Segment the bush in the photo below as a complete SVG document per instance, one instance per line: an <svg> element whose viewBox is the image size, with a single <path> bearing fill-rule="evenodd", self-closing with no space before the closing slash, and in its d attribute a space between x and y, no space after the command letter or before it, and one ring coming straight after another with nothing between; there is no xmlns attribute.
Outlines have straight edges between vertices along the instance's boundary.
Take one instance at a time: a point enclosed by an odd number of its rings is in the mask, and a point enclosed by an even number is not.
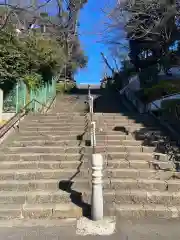
<svg viewBox="0 0 180 240"><path fill-rule="evenodd" d="M168 99L170 100L166 100L162 101L161 105L163 113L164 116L168 116L172 119L173 118L177 120L179 120L180 116L180 99Z"/></svg>
<svg viewBox="0 0 180 240"><path fill-rule="evenodd" d="M73 83L66 83L66 86L64 82L60 82L62 83L57 83L56 88L57 93L63 93L67 92L68 93L74 88L75 84Z"/></svg>
<svg viewBox="0 0 180 240"><path fill-rule="evenodd" d="M150 88L146 88L142 89L141 90L137 92L137 96L143 101L147 102L151 102L155 100L159 99L164 96L180 92L180 85L179 81L176 80L172 81L174 80L169 81L165 80L163 81L162 81Z"/></svg>
<svg viewBox="0 0 180 240"><path fill-rule="evenodd" d="M66 59L65 55L63 50L55 39L48 37L44 37L40 34L22 35L19 38L10 26L1 30L0 41L0 70L1 82L7 81L15 82L21 80L25 77L24 82L27 83L27 87L31 88L36 86L38 81L42 80L51 80L52 76L57 74L60 68L64 66ZM31 82L36 81L33 83Z"/></svg>
<svg viewBox="0 0 180 240"><path fill-rule="evenodd" d="M28 90L32 89L33 90L37 89L40 85L43 80L41 75L36 73L31 73L33 74L27 74L23 76L22 75L22 80L25 84L27 86Z"/></svg>

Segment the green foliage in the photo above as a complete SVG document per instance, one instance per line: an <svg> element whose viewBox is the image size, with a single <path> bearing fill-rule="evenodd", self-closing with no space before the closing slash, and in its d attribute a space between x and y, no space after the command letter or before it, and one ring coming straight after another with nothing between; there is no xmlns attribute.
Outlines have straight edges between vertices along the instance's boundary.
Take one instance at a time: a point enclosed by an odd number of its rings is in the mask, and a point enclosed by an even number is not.
<svg viewBox="0 0 180 240"><path fill-rule="evenodd" d="M83 67L87 64L87 60L84 56L82 51L79 52L72 62L68 63L68 58L63 47L55 38L36 33L22 34L18 37L12 27L8 26L8 27L1 30L0 41L0 82L9 81L13 84L17 81L22 80L24 81L28 88L33 88L37 86L42 81L46 81L51 80L53 75L59 75L59 74L67 63L72 72L75 72L79 67Z"/></svg>
<svg viewBox="0 0 180 240"><path fill-rule="evenodd" d="M65 83L67 84L60 82L62 83L57 83L56 87L56 91L59 93L63 93L67 92L67 93L71 91L75 86L75 83Z"/></svg>
<svg viewBox="0 0 180 240"><path fill-rule="evenodd" d="M30 89L34 90L38 88L43 80L41 75L36 73L31 73L33 74L27 74L22 77L22 80L28 88L29 89Z"/></svg>
<svg viewBox="0 0 180 240"><path fill-rule="evenodd" d="M25 45L29 60L31 69L31 71L38 72L40 72L43 76L44 72L46 74L47 72L56 74L59 70L59 69L63 67L66 61L66 57L62 47L60 47L57 41L51 37L52 38L41 36L43 35L29 35L25 40Z"/></svg>
<svg viewBox="0 0 180 240"><path fill-rule="evenodd" d="M154 85L155 84L157 84L158 80L158 76L159 70L157 65L153 65L146 68L147 69L142 69L142 70L139 74L140 83L141 87L150 87Z"/></svg>
<svg viewBox="0 0 180 240"><path fill-rule="evenodd" d="M36 86L38 81L45 79L45 75L48 75L49 79L51 79L50 76L57 74L60 69L64 66L66 59L65 55L62 48L61 48L56 40L52 38L44 37L40 35L24 35L19 38L13 30L9 28L6 28L2 30L0 37L0 73L1 81L9 80L16 81L25 78L24 82L29 86L27 87ZM35 81L33 85L31 82Z"/></svg>
<svg viewBox="0 0 180 240"><path fill-rule="evenodd" d="M180 116L180 99L168 99L170 100L166 100L162 101L161 105L162 109L162 113L164 117L170 116L171 119L179 120Z"/></svg>
<svg viewBox="0 0 180 240"><path fill-rule="evenodd" d="M150 88L145 88L139 91L137 94L141 99L142 100L148 102L155 101L153 100L159 99L163 96L172 94L180 92L180 81L176 80L172 81L174 80L169 81L165 80L164 81L160 81L159 84L154 85Z"/></svg>
<svg viewBox="0 0 180 240"><path fill-rule="evenodd" d="M169 99L167 100L163 100L161 104L161 107L164 109L171 109L178 105L180 105L180 99Z"/></svg>

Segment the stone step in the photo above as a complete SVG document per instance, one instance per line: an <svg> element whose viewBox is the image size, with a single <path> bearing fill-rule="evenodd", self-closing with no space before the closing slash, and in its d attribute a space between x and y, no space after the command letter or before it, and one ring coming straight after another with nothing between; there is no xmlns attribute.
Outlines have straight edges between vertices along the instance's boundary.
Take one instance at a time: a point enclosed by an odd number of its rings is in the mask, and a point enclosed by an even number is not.
<svg viewBox="0 0 180 240"><path fill-rule="evenodd" d="M124 152L108 152L107 154L107 152L102 154L105 160L118 159L135 160L151 160L153 159L153 155L152 153L138 152L128 152L130 153ZM162 161L164 156L164 160L165 158L166 160L165 155L162 155L161 160L162 158Z"/></svg>
<svg viewBox="0 0 180 240"><path fill-rule="evenodd" d="M28 121L35 122L39 121L40 123L40 121L44 122L48 122L50 121L55 122L59 121L59 122L63 121L62 122L64 121L69 122L76 122L80 121L83 122L85 118L89 117L87 116L88 117L84 116L72 116L71 113L69 115L61 116L42 116L38 118L38 117L30 119L28 119Z"/></svg>
<svg viewBox="0 0 180 240"><path fill-rule="evenodd" d="M43 154L39 153L32 153L28 152L30 153L15 153L1 154L0 157L0 162L3 161L64 161L87 161L89 160L89 156L90 155L73 153L75 154L57 153L56 154L50 153Z"/></svg>
<svg viewBox="0 0 180 240"><path fill-rule="evenodd" d="M69 122L69 123L65 121L63 122L54 122L56 123L52 122L51 123L35 122L23 122L19 124L20 127L27 128L38 128L36 127L41 128L41 127L45 128L49 128L64 127L64 125L68 127L72 127L71 128L75 127L80 128L81 126L81 128L85 126L86 125L88 124L84 122L86 121L74 123L75 122Z"/></svg>
<svg viewBox="0 0 180 240"><path fill-rule="evenodd" d="M132 114L132 111L130 117L129 115L129 111L127 111L127 114L115 113L96 113L95 111L94 115L95 117L98 116L96 117L105 119L110 118L119 118L132 119L137 121L141 120L144 121L148 120L146 121L150 120L148 119L153 120L153 118L152 118L148 115L141 115L143 114L140 115L139 113L135 114Z"/></svg>
<svg viewBox="0 0 180 240"><path fill-rule="evenodd" d="M81 146L72 146L74 147L68 146L39 146L35 145L37 146L18 147L16 146L8 147L4 149L4 152L11 153L44 153L44 154L49 153L54 153L52 154L59 153L67 153L65 154L74 153L80 153L82 154L86 152L88 150L85 147Z"/></svg>
<svg viewBox="0 0 180 240"><path fill-rule="evenodd" d="M149 127L160 127L153 121L149 121L145 122L140 120L141 121L137 121L134 119L129 119L113 118L115 119L111 118L99 118L93 117L93 119L96 123L97 125L114 126L114 125L117 126L123 126L122 124L124 124L124 126L132 126L135 125L133 126Z"/></svg>
<svg viewBox="0 0 180 240"><path fill-rule="evenodd" d="M160 131L158 127L158 129L156 128L145 127L131 126L127 126L125 129L128 131L126 132L133 134L135 136L139 134L142 135L149 133L150 133L154 132L155 134L162 135L163 133L161 129ZM122 131L118 131L116 132L120 132ZM114 129L111 130L115 131ZM109 130L111 129L109 128L108 128Z"/></svg>
<svg viewBox="0 0 180 240"><path fill-rule="evenodd" d="M22 169L26 170L27 169L68 169L66 168L76 169L81 166L81 169L88 169L90 166L90 162L86 161L81 162L81 161L74 160L54 161L48 160L50 161L1 161L0 164L0 168L1 170L10 169L14 169L18 170ZM104 168L112 169L123 168L143 169L147 169L152 168L152 169L169 170L173 170L174 168L174 163L172 162L162 161L158 161L152 160L154 161L136 160L131 160L118 159L114 160L104 161Z"/></svg>
<svg viewBox="0 0 180 240"><path fill-rule="evenodd" d="M169 193L172 192L179 192L180 190L180 180L168 180L148 179L143 179L139 178L135 179L127 178L121 179L123 178L112 178L108 179L104 179L104 189L119 190L130 190L157 191L168 191Z"/></svg>
<svg viewBox="0 0 180 240"><path fill-rule="evenodd" d="M97 146L101 146L102 145L104 146L105 143L109 145L108 146L120 145L129 146L140 146L144 143L142 141L134 140L125 140L127 139L123 140L112 140L108 139L106 140L97 140Z"/></svg>
<svg viewBox="0 0 180 240"><path fill-rule="evenodd" d="M124 135L128 135L123 131L121 132L109 130L107 131L101 131L100 128L97 132L96 130L96 135L97 137L102 135L103 136L107 136L112 135L116 136L121 135L119 136Z"/></svg>
<svg viewBox="0 0 180 240"><path fill-rule="evenodd" d="M15 152L17 153L5 153L0 155L0 162L3 161L60 161L64 160L69 161L71 160L76 161L89 161L89 153L61 153L29 153L31 152L23 153L19 153ZM106 161L119 159L134 160L149 160L149 161L154 159L154 155L150 153L138 152L129 153L123 152L115 152L105 153L106 152L102 153L105 162ZM160 154L158 153L155 158L159 161L167 161L167 155L165 154Z"/></svg>
<svg viewBox="0 0 180 240"><path fill-rule="evenodd" d="M34 191L56 191L60 188L59 187L60 182L64 180L64 178L60 178L58 179L45 179L33 180L35 179L27 180L1 180L0 183L0 191L13 191L17 192L21 191L25 192ZM71 187L72 190L79 189L89 189L90 183L89 184L89 179L79 178L78 179L77 177L72 180L73 183Z"/></svg>
<svg viewBox="0 0 180 240"><path fill-rule="evenodd" d="M94 117L103 118L104 119L111 118L115 118L128 119L128 116L124 115L122 115L119 113L99 113L95 112L94 115Z"/></svg>
<svg viewBox="0 0 180 240"><path fill-rule="evenodd" d="M152 219L176 219L180 217L180 209L179 211L180 206L175 206L171 207L162 205L152 205L132 204L123 204L117 205L119 204L114 204L114 206L111 204L109 204L109 207L107 211L109 215L114 216L121 219L123 218L124 219Z"/></svg>
<svg viewBox="0 0 180 240"><path fill-rule="evenodd" d="M54 125L48 126L47 126L43 124L39 125L38 127L38 125L32 126L26 125L28 126L22 127L26 130L35 130L33 129L37 130L36 129L44 131L49 131L50 129L50 131L54 129L57 129L59 131L65 131L69 129L73 129L71 130L75 129L75 131L79 130L83 130L84 129L84 125L86 124L84 124L80 126L73 126L75 125L70 126L67 124L58 125L52 126Z"/></svg>
<svg viewBox="0 0 180 240"><path fill-rule="evenodd" d="M22 141L33 140L31 141L41 140L50 141L48 140L59 141L65 140L63 141L70 140L77 140L79 135L75 134L72 134L60 135L58 132L55 136L54 132L52 133L51 131L51 134L43 134L45 135L41 134L33 133L34 134L30 136L28 135L21 135L19 133L16 139Z"/></svg>
<svg viewBox="0 0 180 240"><path fill-rule="evenodd" d="M25 126L29 125L33 126L37 124L38 125L50 125L52 122L52 125L58 125L62 126L62 125L66 124L70 126L74 125L77 126L83 126L88 122L87 118L84 118L84 117L80 119L47 119L45 118L41 119L41 118L37 120L38 119L30 120L29 119L25 122L21 122L20 125L21 126Z"/></svg>
<svg viewBox="0 0 180 240"><path fill-rule="evenodd" d="M94 114L93 118L95 121L100 122L114 122L112 121L117 122L124 122L122 121L126 122L137 123L141 123L141 121L139 121L134 118L128 118L128 116L108 116L104 117L104 116L99 117L95 115Z"/></svg>
<svg viewBox="0 0 180 240"><path fill-rule="evenodd" d="M69 127L67 126L61 126L51 127L53 126L49 127L44 127L43 125L40 127L36 126L32 127L27 126L27 127L20 128L20 131L33 131L31 132L37 131L44 132L49 131L47 132L52 131L56 131L61 132L62 130L62 132L66 131L68 133L70 131L76 132L77 130L77 132L80 131L84 131L85 128L84 125L78 127L76 126Z"/></svg>
<svg viewBox="0 0 180 240"><path fill-rule="evenodd" d="M81 169L88 169L89 165L89 164L86 160L86 162L75 161L77 160L68 161L64 160L64 161L26 161L1 161L0 164L0 171L4 169L18 170L22 169L26 170L27 169L49 169L68 169L66 168L74 169L74 171L79 167L81 167Z"/></svg>
<svg viewBox="0 0 180 240"><path fill-rule="evenodd" d="M50 131L46 130L48 131L35 130L35 129L31 131L26 130L22 129L20 129L19 134L23 135L21 134L23 134L27 136L28 137L35 136L33 135L37 135L52 136L50 135L57 136L61 136L59 135L63 136L74 135L79 135L84 133L84 130L78 131L80 130L76 131L78 130L73 131L75 130L69 131Z"/></svg>
<svg viewBox="0 0 180 240"><path fill-rule="evenodd" d="M45 114L39 114L33 115L29 115L29 118L38 118L36 117L44 118L42 117L46 118L50 118L59 117L64 118L69 116L72 117L81 117L87 114L83 112L75 112L72 110L69 111L71 112L64 111L60 112L56 112L55 114L55 112L51 113L50 112ZM68 105L67 105L68 107L70 106Z"/></svg>
<svg viewBox="0 0 180 240"><path fill-rule="evenodd" d="M86 179L89 177L89 170L84 168L83 167L80 171L77 169L65 168L63 169L19 169L15 172L14 173L14 169L4 169L0 170L0 180L16 180L47 179L69 178L74 177L72 176L77 175L77 177L82 177ZM106 177L113 178L128 178L135 179L139 178L148 179L155 179L168 180L180 177L180 173L178 172L158 170L148 169L123 168L117 169L105 168L103 172L104 178Z"/></svg>
<svg viewBox="0 0 180 240"><path fill-rule="evenodd" d="M26 140L17 140L13 141L11 146L23 147L34 146L60 146L58 147L67 146L73 146L75 147L80 145L81 146L85 146L85 142L83 140L82 142L78 140L60 140L56 141L52 140L28 140L24 139Z"/></svg>
<svg viewBox="0 0 180 240"><path fill-rule="evenodd" d="M104 120L100 121L96 120L97 128L98 126L102 126L110 128L119 127L129 127L131 126L143 128L149 127L154 128L156 127L157 128L154 123L148 122L144 124L145 123L138 123L134 121L130 120L118 121L115 120L109 121Z"/></svg>
<svg viewBox="0 0 180 240"><path fill-rule="evenodd" d="M87 191L79 189L77 190L70 190L70 192L68 192L58 189L54 190L56 191L48 191L43 190L39 191L30 191L26 192L20 191L16 192L10 191L3 191L0 195L0 204L46 204L50 204L71 203L71 201L75 201L81 203L84 197L85 199L89 198L90 192L87 193Z"/></svg>
<svg viewBox="0 0 180 240"><path fill-rule="evenodd" d="M103 125L101 128L97 129L96 134L99 135L97 134L113 135L124 134L128 134L130 133L134 135L132 136L145 136L146 134L153 133L160 136L163 136L162 131L158 130L146 129L148 128L144 129L145 128L140 129L140 127L137 131L137 128L133 127L127 127L126 130L124 128L116 131L116 130L108 128L107 129L103 129ZM127 133L126 131L127 129Z"/></svg>
<svg viewBox="0 0 180 240"><path fill-rule="evenodd" d="M179 205L180 207L180 192L170 192L166 191L162 192L158 191L152 191L140 190L136 190L130 189L132 190L105 190L104 193L104 202L107 203L125 204L139 204L146 205L144 204L151 205L159 205L157 204L168 206L175 206Z"/></svg>
<svg viewBox="0 0 180 240"><path fill-rule="evenodd" d="M89 176L88 169L87 170L82 168L80 171L76 169L67 168L65 169L19 169L16 171L13 170L15 169L4 169L0 170L0 180L28 180L51 179L57 179L62 178L69 179L74 176L81 177L85 179L88 179Z"/></svg>
<svg viewBox="0 0 180 240"><path fill-rule="evenodd" d="M98 146L96 147L96 151L97 153L106 152L110 153L113 152L127 152L125 153L134 152L140 152L149 153L153 153L155 149L154 147L138 146L125 146L121 145L117 146L113 145L115 146L109 146L108 142L106 145L102 146Z"/></svg>
<svg viewBox="0 0 180 240"><path fill-rule="evenodd" d="M105 126L126 126L136 124L136 121L129 119L105 119L103 118L101 119L93 117L94 122L95 121L97 126L102 126L100 125Z"/></svg>
<svg viewBox="0 0 180 240"><path fill-rule="evenodd" d="M25 205L17 204L1 204L0 207L0 218L1 220L5 219L9 220L10 219L24 219L22 220L29 219L55 219L76 218L83 216L83 212L81 207L79 207L75 204L71 203L63 203L59 204L23 204ZM87 208L87 212L89 211Z"/></svg>
<svg viewBox="0 0 180 240"><path fill-rule="evenodd" d="M56 204L52 203L54 204L27 204L23 207L24 209L24 213L23 215L24 217L29 219L30 218L34 219L35 218L57 219L73 218L77 218L78 219L83 216L89 216L90 213L90 209L89 205L85 205L84 203L83 209L80 205L80 208L77 204L71 203L66 203Z"/></svg>
<svg viewBox="0 0 180 240"><path fill-rule="evenodd" d="M133 135L136 140L141 140L150 139L152 141L159 140L167 136L166 134L165 134L161 131L155 131L157 132L153 131L155 132L151 131L143 131L145 132L140 131L138 132L134 132Z"/></svg>
<svg viewBox="0 0 180 240"><path fill-rule="evenodd" d="M179 179L180 175L180 173L178 172L160 170L150 169L143 169L125 168L115 169L107 168L109 169L104 169L104 177L115 178L128 179L130 178L135 180L139 178L146 179L165 180L169 180L177 178Z"/></svg>
<svg viewBox="0 0 180 240"><path fill-rule="evenodd" d="M175 168L175 164L173 162L167 161L158 161L154 160L150 161L142 160L130 160L118 159L114 160L115 159L107 161L107 162L105 167L108 168L116 169L119 168L125 168L142 169L148 169L165 170L169 170L169 171L174 169Z"/></svg>
<svg viewBox="0 0 180 240"><path fill-rule="evenodd" d="M128 179L114 178L108 179L110 178L104 178L103 181L103 187L106 191L107 189L116 190L135 190L158 191L179 192L180 188L180 180L171 180L163 181L165 180L139 179ZM23 192L32 191L57 191L59 188L59 182L65 179L61 178L59 179L51 179L29 180L1 180L0 183L0 191L25 191ZM71 188L72 189L74 190L79 189L90 189L90 184L91 184L88 179L79 178L75 178L74 180L73 178L73 184Z"/></svg>
<svg viewBox="0 0 180 240"><path fill-rule="evenodd" d="M117 135L111 134L97 134L96 137L97 141L103 140L102 141L117 140L121 140L132 139L134 138L130 135L126 135L125 133L120 133L122 134L115 134Z"/></svg>
<svg viewBox="0 0 180 240"><path fill-rule="evenodd" d="M105 160L118 159L135 160L151 160L155 159L159 161L168 161L168 156L166 154L154 152L155 153L143 152L104 152L104 153L102 152L103 157Z"/></svg>

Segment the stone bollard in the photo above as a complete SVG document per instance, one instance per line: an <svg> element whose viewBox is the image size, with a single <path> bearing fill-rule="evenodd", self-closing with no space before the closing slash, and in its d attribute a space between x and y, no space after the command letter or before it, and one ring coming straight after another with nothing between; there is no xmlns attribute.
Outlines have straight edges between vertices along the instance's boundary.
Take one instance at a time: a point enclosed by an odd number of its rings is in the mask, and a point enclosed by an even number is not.
<svg viewBox="0 0 180 240"><path fill-rule="evenodd" d="M101 154L92 154L92 189L91 208L91 217L93 221L102 220L103 218L103 190L102 179L103 173L102 175L103 165L103 158Z"/></svg>

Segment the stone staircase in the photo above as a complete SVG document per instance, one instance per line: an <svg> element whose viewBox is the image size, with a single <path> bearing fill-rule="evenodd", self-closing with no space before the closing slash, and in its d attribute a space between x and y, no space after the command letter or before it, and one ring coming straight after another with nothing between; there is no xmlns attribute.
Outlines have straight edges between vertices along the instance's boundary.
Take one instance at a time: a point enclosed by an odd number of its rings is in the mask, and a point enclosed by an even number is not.
<svg viewBox="0 0 180 240"><path fill-rule="evenodd" d="M19 125L19 131L17 131L1 146L0 163L0 219L35 219L76 218L89 213L89 205L84 203L82 197L83 193L88 193L89 189L88 161L89 155L85 143L81 135L86 135L86 127L87 123L86 114L83 110L85 105L75 97L62 97L58 96L55 107L47 115L28 115Z"/></svg>
<svg viewBox="0 0 180 240"><path fill-rule="evenodd" d="M64 97L58 96L55 106L47 115L28 115L19 125L19 129L1 145L0 164L0 219L53 219L78 218L84 215L89 215L90 211L91 183L91 168L90 164L91 148L86 145L88 139L87 132L88 116L84 110L84 98L78 97ZM95 112L94 119L97 124L97 142L96 153L102 153L104 160L103 183L104 191L105 215L114 215L124 218L142 217L169 218L179 218L180 194L180 174L174 166L178 165L168 159L167 154L156 150L160 138L168 134L148 115L140 115L123 104L121 100L115 96L106 95L95 99ZM147 135L153 133L157 137L147 142Z"/></svg>
<svg viewBox="0 0 180 240"><path fill-rule="evenodd" d="M175 163L168 160L168 155L157 149L157 145L162 137L167 135L166 131L160 127L154 119L147 115L141 115L133 110L129 111L127 107L122 102L123 100L112 96L104 97L95 103L97 111L94 116L97 126L97 145L96 152L104 155L104 196L105 210L106 214L119 216L121 218L138 218L142 217L169 218L180 218L180 174L175 167ZM147 136L153 136L153 140L147 142ZM102 104L103 113L100 106L100 104Z"/></svg>

